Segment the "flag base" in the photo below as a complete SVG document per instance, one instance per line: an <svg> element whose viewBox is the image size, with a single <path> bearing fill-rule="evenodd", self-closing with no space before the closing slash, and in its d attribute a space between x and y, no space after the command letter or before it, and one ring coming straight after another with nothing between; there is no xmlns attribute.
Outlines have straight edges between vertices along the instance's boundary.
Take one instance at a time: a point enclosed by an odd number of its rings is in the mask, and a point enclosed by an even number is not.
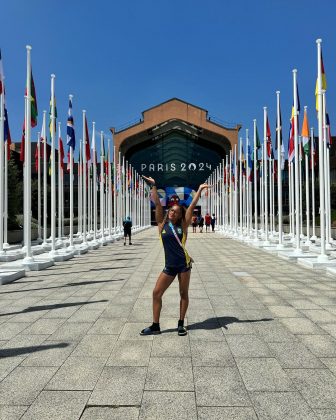
<svg viewBox="0 0 336 420"><path fill-rule="evenodd" d="M0 285L2 285L13 282L14 281L23 277L25 277L25 270L23 269L9 269L1 268L0 273Z"/></svg>

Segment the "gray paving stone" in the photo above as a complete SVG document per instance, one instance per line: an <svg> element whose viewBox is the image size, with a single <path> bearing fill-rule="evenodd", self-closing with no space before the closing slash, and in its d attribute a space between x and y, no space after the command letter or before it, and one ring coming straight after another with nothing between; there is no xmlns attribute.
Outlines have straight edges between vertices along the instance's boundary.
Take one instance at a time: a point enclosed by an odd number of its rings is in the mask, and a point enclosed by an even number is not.
<svg viewBox="0 0 336 420"><path fill-rule="evenodd" d="M277 420L289 419L302 420L316 420L316 417L313 411L298 392L252 392L249 394L254 406L255 410L260 420L272 419Z"/></svg>
<svg viewBox="0 0 336 420"><path fill-rule="evenodd" d="M257 417L253 408L247 407L198 407L197 412L198 410L198 420L231 420L257 420Z"/></svg>
<svg viewBox="0 0 336 420"><path fill-rule="evenodd" d="M182 337L177 335L171 336L167 336L164 334L154 337L152 350L151 353L151 357L190 357L191 353L190 352L190 348L189 341L187 336Z"/></svg>
<svg viewBox="0 0 336 420"><path fill-rule="evenodd" d="M113 335L92 335L85 335L82 340L78 344L72 353L72 356L77 357L96 357L103 358L107 359L110 355L115 344L117 340L117 336Z"/></svg>
<svg viewBox="0 0 336 420"><path fill-rule="evenodd" d="M305 335L301 335L296 336L301 340L308 349L315 355L319 357L336 357L336 341L334 338L327 335L310 335L312 336Z"/></svg>
<svg viewBox="0 0 336 420"><path fill-rule="evenodd" d="M34 349L34 350L30 355L25 358L21 364L22 366L41 367L56 367L61 366L71 353L74 350L76 343L66 342L44 341L41 345Z"/></svg>
<svg viewBox="0 0 336 420"><path fill-rule="evenodd" d="M19 405L14 406L2 405L4 406L0 406L0 420L19 420L27 409L29 407L27 406L22 406L24 405L18 406Z"/></svg>
<svg viewBox="0 0 336 420"><path fill-rule="evenodd" d="M245 388L240 376L236 368L226 367L194 367L194 375L197 406L250 406L251 404Z"/></svg>
<svg viewBox="0 0 336 420"><path fill-rule="evenodd" d="M52 420L75 420L79 419L81 414L90 395L90 392L80 391L42 391L41 393L26 412L22 418L24 420L45 420L46 418Z"/></svg>
<svg viewBox="0 0 336 420"><path fill-rule="evenodd" d="M93 323L73 323L65 322L50 336L49 340L58 341L80 341L90 328L92 327Z"/></svg>
<svg viewBox="0 0 336 420"><path fill-rule="evenodd" d="M141 366L148 367L152 346L152 341L129 340L119 340L115 345L109 358L106 363L106 366Z"/></svg>
<svg viewBox="0 0 336 420"><path fill-rule="evenodd" d="M40 318L24 330L24 334L52 334L65 322L65 318L51 318L53 319Z"/></svg>
<svg viewBox="0 0 336 420"><path fill-rule="evenodd" d="M146 376L147 368L143 367L105 367L93 391L89 400L89 405L98 405L102 406L106 405L113 406L139 406L141 402Z"/></svg>
<svg viewBox="0 0 336 420"><path fill-rule="evenodd" d="M193 375L192 370L191 359L186 357L182 358L164 357L152 357L149 363L147 376L145 386L145 390L179 391L194 391Z"/></svg>
<svg viewBox="0 0 336 420"><path fill-rule="evenodd" d="M102 371L105 364L104 360L96 358L82 357L69 357L46 386L45 389L52 390L93 390Z"/></svg>
<svg viewBox="0 0 336 420"><path fill-rule="evenodd" d="M232 353L234 357L271 357L272 355L267 344L256 335L232 335L226 337L227 342Z"/></svg>
<svg viewBox="0 0 336 420"><path fill-rule="evenodd" d="M192 359L192 366L216 366L235 367L236 365L230 350L226 342L222 341L198 341L194 340L190 342Z"/></svg>
<svg viewBox="0 0 336 420"><path fill-rule="evenodd" d="M288 369L286 372L297 389L302 395L309 405L310 407L320 409L336 409L336 378L328 369Z"/></svg>
<svg viewBox="0 0 336 420"><path fill-rule="evenodd" d="M248 391L287 391L292 389L292 383L276 359L272 358L242 358L236 360L237 365L245 385Z"/></svg>
<svg viewBox="0 0 336 420"><path fill-rule="evenodd" d="M336 409L314 409L314 412L318 420L334 420L336 417Z"/></svg>
<svg viewBox="0 0 336 420"><path fill-rule="evenodd" d="M313 322L318 323L336 323L336 315L334 315L327 311L323 309L312 310L302 309L301 311L305 316L313 321Z"/></svg>
<svg viewBox="0 0 336 420"><path fill-rule="evenodd" d="M30 326L30 323L16 322L18 323L9 322L8 323L2 324L0 330L0 340L9 340L24 330L29 326Z"/></svg>
<svg viewBox="0 0 336 420"><path fill-rule="evenodd" d="M288 341L286 342L278 342L268 343L269 347L272 351L275 357L283 368L322 368L324 367L321 361L310 352L301 342L297 341Z"/></svg>
<svg viewBox="0 0 336 420"><path fill-rule="evenodd" d="M18 367L13 371L0 383L0 405L30 405L42 390L46 384L55 373L58 368L50 367Z"/></svg>
<svg viewBox="0 0 336 420"><path fill-rule="evenodd" d="M126 321L126 318L109 319L103 318L99 318L87 332L87 334L97 334L104 335L102 334L111 335L119 335Z"/></svg>
<svg viewBox="0 0 336 420"><path fill-rule="evenodd" d="M280 322L289 330L294 334L306 334L310 335L317 334L323 334L326 332L325 331L310 320L306 318L281 318Z"/></svg>
<svg viewBox="0 0 336 420"><path fill-rule="evenodd" d="M197 417L196 405L194 392L173 392L151 391L145 391L143 397L140 411L139 420L155 420L159 419L166 420L176 420L174 419L189 420L196 419Z"/></svg>
<svg viewBox="0 0 336 420"><path fill-rule="evenodd" d="M139 408L135 407L86 407L85 411L81 417L81 420L124 420L122 419L129 420L138 420L139 414Z"/></svg>

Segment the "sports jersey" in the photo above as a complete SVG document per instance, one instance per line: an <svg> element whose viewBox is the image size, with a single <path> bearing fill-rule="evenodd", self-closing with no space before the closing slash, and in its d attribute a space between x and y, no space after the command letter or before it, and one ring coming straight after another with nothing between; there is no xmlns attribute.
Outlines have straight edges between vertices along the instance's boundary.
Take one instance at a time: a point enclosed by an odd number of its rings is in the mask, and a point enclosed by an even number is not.
<svg viewBox="0 0 336 420"><path fill-rule="evenodd" d="M161 233L161 237L164 249L165 255L165 267L184 267L190 264L190 258L186 250L181 247L176 238L168 222L166 222L163 227ZM181 225L173 225L176 233L182 244L185 247L186 237Z"/></svg>

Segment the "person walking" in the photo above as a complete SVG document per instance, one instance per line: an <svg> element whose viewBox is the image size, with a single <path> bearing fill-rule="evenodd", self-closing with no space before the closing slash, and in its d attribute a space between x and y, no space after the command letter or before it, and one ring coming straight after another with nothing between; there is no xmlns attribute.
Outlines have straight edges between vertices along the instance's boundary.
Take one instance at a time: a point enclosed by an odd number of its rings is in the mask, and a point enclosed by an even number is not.
<svg viewBox="0 0 336 420"><path fill-rule="evenodd" d="M192 219L193 211L200 197L203 190L209 187L207 184L201 184L188 209L176 204L172 206L164 216L154 179L150 177L142 177L151 185L152 195L152 199L155 205L155 216L160 236L163 244L165 257L165 266L158 278L153 291L153 322L151 326L143 329L140 333L142 335L160 334L160 315L162 307L162 296L167 289L172 283L176 276L178 276L180 296L180 317L177 328L178 335L183 336L187 334L187 330L184 324L184 320L189 302L188 292L189 288L192 260L185 247L187 236L188 227Z"/></svg>
<svg viewBox="0 0 336 420"><path fill-rule="evenodd" d="M196 233L197 221L197 215L194 214L192 217L192 223L193 233Z"/></svg>
<svg viewBox="0 0 336 420"><path fill-rule="evenodd" d="M211 217L209 214L209 213L206 213L205 219L206 231L207 233L209 228L210 231Z"/></svg>
<svg viewBox="0 0 336 420"><path fill-rule="evenodd" d="M123 221L124 237L124 246L126 246L126 241L128 235L129 238L129 245L132 245L131 238L132 222L130 217L129 216Z"/></svg>
<svg viewBox="0 0 336 420"><path fill-rule="evenodd" d="M214 212L211 218L211 222L212 232L214 232L214 231L216 220L216 219Z"/></svg>
<svg viewBox="0 0 336 420"><path fill-rule="evenodd" d="M199 218L198 224L199 226L199 230L201 234L203 231L204 221L204 217L203 219L202 213Z"/></svg>

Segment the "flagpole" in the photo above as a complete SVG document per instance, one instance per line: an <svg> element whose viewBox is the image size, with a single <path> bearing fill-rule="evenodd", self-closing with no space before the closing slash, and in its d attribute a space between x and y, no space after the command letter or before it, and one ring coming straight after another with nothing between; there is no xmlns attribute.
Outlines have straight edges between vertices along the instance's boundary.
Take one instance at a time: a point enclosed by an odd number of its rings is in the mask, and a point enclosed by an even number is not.
<svg viewBox="0 0 336 420"><path fill-rule="evenodd" d="M309 154L305 153L305 182L306 202L306 238L305 245L309 246L311 244L310 237L310 218L309 187L309 173L308 169L309 161L308 155ZM305 114L307 111L307 106L305 106L304 108ZM308 149L309 147L309 139L308 141Z"/></svg>
<svg viewBox="0 0 336 420"><path fill-rule="evenodd" d="M256 129L257 131L256 123L256 119L253 119L253 125L254 141L253 145L254 167L253 166L254 174L254 220L255 234L255 238L254 242L258 242L258 213L257 192L257 164L258 160L256 142Z"/></svg>
<svg viewBox="0 0 336 420"><path fill-rule="evenodd" d="M27 53L27 81L25 102L26 106L25 113L25 152L24 167L25 177L24 182L25 200L24 212L25 245L26 255L23 261L24 264L34 262L31 250L31 48L28 44L26 47Z"/></svg>
<svg viewBox="0 0 336 420"><path fill-rule="evenodd" d="M290 163L291 167L291 210L292 228L292 241L294 244L295 240L295 232L296 228L295 215L294 188L294 171L293 162Z"/></svg>
<svg viewBox="0 0 336 420"><path fill-rule="evenodd" d="M315 242L317 239L315 229L315 178L315 156L314 133L314 129L315 128L311 127L311 162L312 180L311 184L312 192L312 236L310 240Z"/></svg>
<svg viewBox="0 0 336 420"><path fill-rule="evenodd" d="M97 164L96 153L95 132L96 134L95 126L95 122L92 122L92 137L93 159L93 216L94 214L93 223L93 242L97 243L97 181L96 183L97 177Z"/></svg>
<svg viewBox="0 0 336 420"><path fill-rule="evenodd" d="M113 231L115 236L116 234L116 218L117 214L116 197L116 172L117 168L116 161L116 154L115 145L113 145Z"/></svg>
<svg viewBox="0 0 336 420"><path fill-rule="evenodd" d="M269 187L268 185L269 191L269 233L270 233L269 237L272 238L273 238L272 226L273 226L273 216L272 212L273 206L272 185L272 158L270 154L268 162L269 178ZM272 140L267 140L270 141Z"/></svg>
<svg viewBox="0 0 336 420"><path fill-rule="evenodd" d="M263 238L265 229L264 210L264 162L264 146L262 143L261 148L261 155L260 166L261 170L260 183L260 212L261 228L261 233Z"/></svg>
<svg viewBox="0 0 336 420"><path fill-rule="evenodd" d="M277 184L278 202L278 229L279 239L277 249L284 249L283 240L283 223L282 218L283 220L282 207L282 171L281 164L282 166L281 157L281 132L282 128L280 124L281 124L280 109L280 91L276 91L277 101L277 125L276 129L277 139L277 158L278 162L277 169L277 180L278 186Z"/></svg>
<svg viewBox="0 0 336 420"><path fill-rule="evenodd" d="M0 208L0 255L6 255L6 250L5 252L3 247L4 239L4 203L2 197L4 197L4 139L4 86L2 86L2 92L0 96L0 195L1 199Z"/></svg>
<svg viewBox="0 0 336 420"><path fill-rule="evenodd" d="M42 240L41 237L41 189L40 162L40 151L41 147L40 142L41 133L39 132L38 131L37 146L36 144L38 156L37 157L37 163L38 183L38 236L37 240L40 244Z"/></svg>
<svg viewBox="0 0 336 420"><path fill-rule="evenodd" d="M317 261L324 262L328 261L328 257L326 254L326 249L325 242L326 238L325 233L325 210L324 181L325 183L324 176L323 137L323 118L322 89L322 76L321 67L322 63L321 56L321 46L322 40L320 39L316 39L317 47L317 61L318 67L317 89L318 111L318 125L319 147L319 179L320 201L320 229L321 247L321 251Z"/></svg>
<svg viewBox="0 0 336 420"><path fill-rule="evenodd" d="M330 242L331 234L330 236L331 228L330 214L329 207L330 197L329 176L328 151L327 143L328 133L328 127L326 119L327 112L326 99L326 91L324 90L322 91L323 105L323 124L324 140L323 144L324 152L324 166L325 188L325 204L326 226L326 249L332 249Z"/></svg>
<svg viewBox="0 0 336 420"><path fill-rule="evenodd" d="M237 168L237 145L235 145L235 150L234 165L235 169L234 188L234 235L237 236L238 234L238 203L237 184L237 174L236 176Z"/></svg>
<svg viewBox="0 0 336 420"><path fill-rule="evenodd" d="M100 160L100 225L101 237L100 241L102 245L106 245L106 243L104 233L104 226L105 228L104 221L104 134L102 130L100 134L100 139L101 143L100 148L101 153Z"/></svg>
<svg viewBox="0 0 336 420"><path fill-rule="evenodd" d="M269 246L270 244L268 236L268 199L267 168L267 135L267 107L264 107L264 165L263 169L264 185L264 208L265 230L265 240L263 244L265 246Z"/></svg>
<svg viewBox="0 0 336 420"><path fill-rule="evenodd" d="M41 136L43 140L43 241L42 245L44 248L48 248L47 239L47 150L46 127L46 112L44 109L43 114L43 121L42 125Z"/></svg>
<svg viewBox="0 0 336 420"><path fill-rule="evenodd" d="M250 214L249 201L250 197L249 188L250 167L249 164L249 146L248 129L246 129L246 188L246 204L247 224L247 236L249 239L250 235Z"/></svg>
<svg viewBox="0 0 336 420"><path fill-rule="evenodd" d="M112 189L111 168L111 140L112 139L108 138L108 223L109 239L113 241L112 232L112 222L111 218L112 214Z"/></svg>
<svg viewBox="0 0 336 420"><path fill-rule="evenodd" d="M9 248L8 239L7 234L8 236L8 139L6 139L5 142L5 148L4 153L5 151L4 161L5 165L4 184L4 245L3 243L4 249Z"/></svg>
<svg viewBox="0 0 336 420"><path fill-rule="evenodd" d="M61 132L61 124L62 123L58 122L58 242L62 242L61 229L61 214L62 210L61 189L61 148L60 144Z"/></svg>
<svg viewBox="0 0 336 420"><path fill-rule="evenodd" d="M302 137L300 136L298 137L299 153L299 203L300 223L300 239L303 238L303 218L302 193Z"/></svg>
<svg viewBox="0 0 336 420"><path fill-rule="evenodd" d="M292 74L293 72L293 86L294 108L294 153L295 165L294 169L295 173L295 214L296 218L295 222L296 226L295 225L296 243L296 252L302 253L300 246L300 201L299 188L300 190L299 181L299 159L298 136L298 110L297 108L298 104L297 99L298 101L297 94L297 70L293 68Z"/></svg>
<svg viewBox="0 0 336 420"><path fill-rule="evenodd" d="M77 221L78 226L78 232L77 232L81 237L82 233L82 166L83 168L82 161L82 141L80 138L79 157L77 167L78 175L77 173L78 181L77 179L78 187L78 218L77 216L78 222Z"/></svg>

